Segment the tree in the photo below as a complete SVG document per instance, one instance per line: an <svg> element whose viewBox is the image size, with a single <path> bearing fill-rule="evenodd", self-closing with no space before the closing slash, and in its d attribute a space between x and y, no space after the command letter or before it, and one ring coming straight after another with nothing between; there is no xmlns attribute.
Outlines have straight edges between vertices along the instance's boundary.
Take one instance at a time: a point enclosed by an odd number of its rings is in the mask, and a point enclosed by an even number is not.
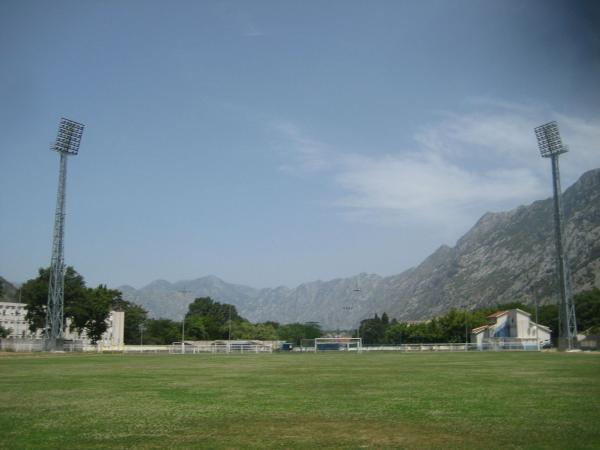
<svg viewBox="0 0 600 450"><path fill-rule="evenodd" d="M408 330L409 325L405 323L395 323L388 328L385 333L385 341L390 344L399 345L406 343L410 334Z"/></svg>
<svg viewBox="0 0 600 450"><path fill-rule="evenodd" d="M394 318L385 328L383 341L392 344L425 343L456 342L464 342L470 333L471 329L487 323L487 315L490 313L479 311L471 312L463 310L452 309L445 315L420 323L410 323L397 322ZM371 333L376 333L376 337L381 339L379 335L380 331L377 327L372 325ZM383 323L384 315L379 321ZM368 320L374 321L377 317Z"/></svg>
<svg viewBox="0 0 600 450"><path fill-rule="evenodd" d="M180 340L181 338L181 323L168 319L150 319L145 322L144 344L167 345Z"/></svg>
<svg viewBox="0 0 600 450"><path fill-rule="evenodd" d="M29 328L32 333L45 327L46 315L46 309L48 298L48 288L50 273L50 268L40 268L37 277L26 282L21 289L21 297L23 302L26 303L27 311L26 319L29 323ZM77 308L77 304L85 300L87 293L83 277L75 271L73 267L70 266L66 268L64 279L64 318L73 317Z"/></svg>
<svg viewBox="0 0 600 450"><path fill-rule="evenodd" d="M201 318L204 330L205 339L224 339L228 337L229 321L236 322L242 322L246 320L239 315L235 306L230 304L223 304L215 301L208 297L196 298L189 306L185 317L186 323L193 318Z"/></svg>
<svg viewBox="0 0 600 450"><path fill-rule="evenodd" d="M66 268L64 279L64 321L63 326L66 326L66 320L70 318L70 325L71 329L86 333L93 343L97 342L108 327L107 320L111 309L117 304L123 302L120 291L108 289L105 285L101 285L96 288L87 288L83 277L76 272L74 268L70 266ZM21 297L27 308L26 319L29 323L30 332L34 332L45 327L48 296L48 289L50 274L50 268L40 268L36 278L27 281L21 288Z"/></svg>
<svg viewBox="0 0 600 450"><path fill-rule="evenodd" d="M576 312L578 331L589 331L593 334L600 333L600 289L594 288L588 291L584 291L574 296L574 300Z"/></svg>
<svg viewBox="0 0 600 450"><path fill-rule="evenodd" d="M277 329L269 321L264 323L259 323L255 325L254 335L253 339L263 340L267 341L272 340L277 340L278 338Z"/></svg>
<svg viewBox="0 0 600 450"><path fill-rule="evenodd" d="M255 339L255 326L251 323L247 321L237 321L232 323L232 339Z"/></svg>
<svg viewBox="0 0 600 450"><path fill-rule="evenodd" d="M319 324L314 322L309 323L295 323L283 325L280 325L276 332L279 339L288 342L293 343L296 345L300 345L303 339L314 339L322 336L322 331Z"/></svg>
<svg viewBox="0 0 600 450"><path fill-rule="evenodd" d="M8 337L12 330L10 329L4 328L4 327L0 325L0 338L4 338Z"/></svg>
<svg viewBox="0 0 600 450"><path fill-rule="evenodd" d="M120 291L107 289L106 285L99 285L96 289L87 288L85 296L78 302L72 305L70 309L71 327L81 333L85 331L86 334L93 344L99 341L108 328L107 320L111 309L115 302L121 295Z"/></svg>
<svg viewBox="0 0 600 450"><path fill-rule="evenodd" d="M386 312L383 312L383 313L381 317L381 323L386 326L389 324L389 318Z"/></svg>
<svg viewBox="0 0 600 450"><path fill-rule="evenodd" d="M386 323L383 322L382 318L379 318L377 314L371 319L362 320L359 327L359 336L361 337L364 344L379 344L384 342L385 334L389 322L387 314L384 313Z"/></svg>
<svg viewBox="0 0 600 450"><path fill-rule="evenodd" d="M406 324L406 334L404 343L432 343L439 342L443 339L439 337L443 332L439 322L434 319L428 322L412 324Z"/></svg>
<svg viewBox="0 0 600 450"><path fill-rule="evenodd" d="M470 323L468 313L463 310L451 309L446 315L442 316L437 319L440 331L439 342L449 342L453 343L464 342L468 339L472 327Z"/></svg>
<svg viewBox="0 0 600 450"><path fill-rule="evenodd" d="M191 340L205 340L209 339L208 331L205 325L204 320L201 316L192 316L186 318L185 329L186 327L186 337Z"/></svg>

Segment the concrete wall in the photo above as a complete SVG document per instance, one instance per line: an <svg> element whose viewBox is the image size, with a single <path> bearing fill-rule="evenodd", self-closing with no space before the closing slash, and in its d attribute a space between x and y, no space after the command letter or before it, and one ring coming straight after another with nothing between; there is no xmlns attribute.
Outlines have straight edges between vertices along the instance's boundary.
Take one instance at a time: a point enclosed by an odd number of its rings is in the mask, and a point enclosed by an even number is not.
<svg viewBox="0 0 600 450"><path fill-rule="evenodd" d="M124 327L125 313L121 311L111 311L108 319L109 327L106 333L104 333L102 340L102 344L105 346L120 346L124 345Z"/></svg>
<svg viewBox="0 0 600 450"><path fill-rule="evenodd" d="M511 310L509 313L515 325L513 329L514 337L523 337L521 338L534 337L536 334L531 335L532 323L530 319L530 315L522 311L518 310Z"/></svg>

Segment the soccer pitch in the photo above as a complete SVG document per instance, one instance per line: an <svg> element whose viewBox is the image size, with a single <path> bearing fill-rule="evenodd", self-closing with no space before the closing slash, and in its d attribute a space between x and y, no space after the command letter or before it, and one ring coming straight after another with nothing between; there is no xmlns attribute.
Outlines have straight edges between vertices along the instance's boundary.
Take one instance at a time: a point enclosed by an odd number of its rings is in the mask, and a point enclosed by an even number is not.
<svg viewBox="0 0 600 450"><path fill-rule="evenodd" d="M34 355L0 354L0 448L100 448L382 448L567 449L600 448L600 354L550 353L342 353L335 352L321 354L201 355L104 355L96 354Z"/></svg>

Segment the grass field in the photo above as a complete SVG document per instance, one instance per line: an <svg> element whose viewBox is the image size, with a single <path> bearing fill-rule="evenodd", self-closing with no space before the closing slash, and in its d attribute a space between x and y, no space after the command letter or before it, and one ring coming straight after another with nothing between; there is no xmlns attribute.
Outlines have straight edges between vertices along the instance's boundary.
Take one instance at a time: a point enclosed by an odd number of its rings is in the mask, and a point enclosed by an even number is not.
<svg viewBox="0 0 600 450"><path fill-rule="evenodd" d="M0 448L361 448L392 448L557 449L600 448L600 354L522 353L458 353L416 354L373 353L353 354L325 354L213 355L0 355Z"/></svg>

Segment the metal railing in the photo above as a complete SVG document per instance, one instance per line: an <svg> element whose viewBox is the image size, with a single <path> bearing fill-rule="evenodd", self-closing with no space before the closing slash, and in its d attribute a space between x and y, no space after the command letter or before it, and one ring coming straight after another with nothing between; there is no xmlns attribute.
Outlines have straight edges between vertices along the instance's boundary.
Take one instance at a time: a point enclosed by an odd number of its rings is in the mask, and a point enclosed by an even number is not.
<svg viewBox="0 0 600 450"><path fill-rule="evenodd" d="M9 338L7 339L0 339L0 351L7 352L40 352L44 350L44 339L35 339Z"/></svg>
<svg viewBox="0 0 600 450"><path fill-rule="evenodd" d="M209 342L187 343L183 346L179 343L168 345L104 345L100 343L93 345L78 341L64 342L62 352L118 352L134 354L164 354L237 353L242 354L273 353L274 347L272 343ZM543 347L534 340L528 339L517 339L511 340L504 339L477 343L433 343L390 345L364 345L359 349L366 352L377 351L391 351L408 353L415 352L455 352L478 351L540 351ZM44 339L0 339L0 351L7 352L40 352L45 350ZM314 346L308 347L294 347L294 351L314 352Z"/></svg>
<svg viewBox="0 0 600 450"><path fill-rule="evenodd" d="M392 345L368 345L362 347L362 351L388 351L411 352L443 352L488 351L538 351L542 349L535 340L530 340L523 339L519 340L502 340L478 343L432 343Z"/></svg>
<svg viewBox="0 0 600 450"><path fill-rule="evenodd" d="M181 343L175 343L169 346L169 353L177 354L220 353L238 353L242 354L247 353L273 353L273 344L245 343L232 342L230 343L212 343L186 344L182 347Z"/></svg>

